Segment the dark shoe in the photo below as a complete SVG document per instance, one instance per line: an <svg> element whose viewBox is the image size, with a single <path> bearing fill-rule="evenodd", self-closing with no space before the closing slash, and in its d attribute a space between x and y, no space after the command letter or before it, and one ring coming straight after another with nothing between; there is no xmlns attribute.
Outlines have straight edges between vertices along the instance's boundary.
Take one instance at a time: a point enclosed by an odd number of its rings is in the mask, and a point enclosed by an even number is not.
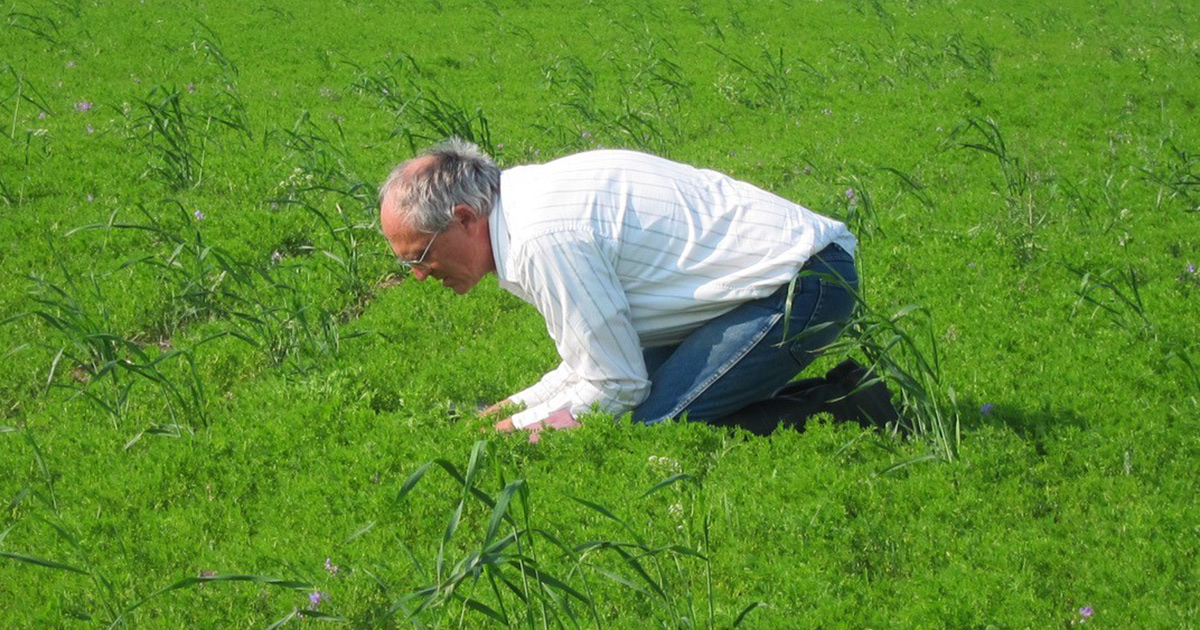
<svg viewBox="0 0 1200 630"><path fill-rule="evenodd" d="M827 405L828 409L838 421L854 421L864 427L874 427L878 429L886 429L899 424L899 415L891 402L892 396L890 391L881 379L853 359L846 359L828 372L825 377L827 381L838 386L844 392L839 398L828 400Z"/></svg>

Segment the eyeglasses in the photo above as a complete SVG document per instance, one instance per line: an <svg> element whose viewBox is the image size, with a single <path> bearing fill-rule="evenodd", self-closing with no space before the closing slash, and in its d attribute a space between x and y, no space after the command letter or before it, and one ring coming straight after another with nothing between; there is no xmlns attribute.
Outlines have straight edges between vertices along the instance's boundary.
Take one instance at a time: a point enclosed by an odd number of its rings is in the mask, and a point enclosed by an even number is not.
<svg viewBox="0 0 1200 630"><path fill-rule="evenodd" d="M418 269L424 271L428 271L431 267L425 260L432 245L436 238L442 232L436 232L429 242L418 259L403 259L397 258L398 263L412 269Z"/></svg>

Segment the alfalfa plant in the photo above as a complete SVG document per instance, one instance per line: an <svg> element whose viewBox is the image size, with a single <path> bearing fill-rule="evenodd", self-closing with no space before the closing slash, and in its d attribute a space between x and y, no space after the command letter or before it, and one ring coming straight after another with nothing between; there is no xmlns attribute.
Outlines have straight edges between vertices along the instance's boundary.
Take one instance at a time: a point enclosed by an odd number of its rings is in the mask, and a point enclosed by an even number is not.
<svg viewBox="0 0 1200 630"><path fill-rule="evenodd" d="M362 216L369 218L374 215L376 189L357 176L349 165L350 153L346 148L344 131L338 119L330 118L337 137L313 119L308 111L303 111L297 118L291 129L275 129L268 133L268 137L278 136L289 157L300 163L287 178L278 183L276 195L281 198L266 201L270 207L277 208L280 204L297 203L301 204L322 203L326 194L331 193L353 200L364 211Z"/></svg>
<svg viewBox="0 0 1200 630"><path fill-rule="evenodd" d="M196 115L182 103L183 97L176 89L155 87L146 98L139 101L144 113L134 124L141 130L141 140L155 157L150 166L150 171L175 189L185 189L198 184L203 177L204 143L201 136L204 131L195 129Z"/></svg>
<svg viewBox="0 0 1200 630"><path fill-rule="evenodd" d="M364 246L364 242L374 244L378 237L374 224L364 220L356 220L352 213L344 211L339 204L335 204L336 220L316 206L303 201L287 200L274 200L270 203L298 205L315 217L324 230L324 234L331 243L330 247L319 247L315 245L304 245L299 249L318 252L322 255L321 264L338 280L341 290L351 297L350 313L357 313L370 298L381 274L371 275L367 265L367 258L372 255L386 257L372 247Z"/></svg>
<svg viewBox="0 0 1200 630"><path fill-rule="evenodd" d="M485 441L474 444L465 472L445 459L436 459L421 466L405 481L396 497L397 504L411 491L433 465L441 467L460 485L461 491L440 542L430 571L410 549L409 553L418 571L429 584L414 590L396 602L388 613L404 612L415 627L423 627L422 618L440 615L437 625L444 619L462 625L468 613L480 615L498 624L510 627L523 621L531 627L551 625L579 627L579 617L590 614L599 628L599 619L590 597L567 581L544 570L538 557L537 532L529 523L528 485L521 479L506 484L494 497L476 486L484 463ZM478 545L456 562L448 558L463 518L473 501L481 503L491 514ZM509 512L515 500L522 513L515 515ZM550 536L549 543L556 544L557 540ZM570 548L558 543L565 552Z"/></svg>
<svg viewBox="0 0 1200 630"><path fill-rule="evenodd" d="M415 627L485 621L504 627L604 627L596 602L596 577L612 583L617 588L634 592L653 604L662 624L671 627L701 627L706 616L708 628L716 627L710 562L704 554L684 544L650 544L626 521L607 508L587 499L572 497L575 502L620 526L631 537L630 541L589 540L573 544L534 522L530 504L530 488L524 480L507 481L499 473L500 490L494 495L482 490L486 441L475 443L465 471L446 460L437 459L420 466L403 484L395 501L400 502L435 464L456 480L461 490L429 568L406 546L407 553L427 583L397 601L389 613L404 612ZM464 547L457 539L466 515L477 502L490 515L482 531L459 561L450 558L451 549ZM690 591L691 576L683 564L695 560L705 564L706 613L697 611L698 600ZM680 473L668 478L641 495L642 499L675 484L695 482L690 476ZM733 623L736 628L760 602L745 608ZM567 573L554 573L547 567L566 563ZM703 544L708 547L708 519L704 517ZM599 561L606 556L616 556L616 564Z"/></svg>
<svg viewBox="0 0 1200 630"><path fill-rule="evenodd" d="M11 79L11 91L0 100L0 106L7 110L11 110L11 121L7 134L11 141L16 142L19 116L22 103L26 103L39 112L48 112L52 111L46 100L26 78L10 65L4 64L5 74Z"/></svg>
<svg viewBox="0 0 1200 630"><path fill-rule="evenodd" d="M445 91L423 72L413 56L405 54L376 71L359 70L359 76L352 87L357 92L377 96L381 105L393 113L399 123L391 135L405 138L413 152L426 145L452 137L458 137L473 143L490 155L496 155L497 147L493 141L488 120L480 107L471 108L443 95Z"/></svg>
<svg viewBox="0 0 1200 630"><path fill-rule="evenodd" d="M222 127L236 131L247 138L253 136L243 102L232 89L226 90L218 108L197 109L186 103L184 94L173 88L159 86L152 89L145 98L138 100L142 114L131 121L140 139L152 156L148 171L176 190L180 190L197 186L203 181L205 157L209 143L216 140L216 130Z"/></svg>
<svg viewBox="0 0 1200 630"><path fill-rule="evenodd" d="M145 222L119 222L115 210L107 222L83 226L67 232L67 236L82 230L132 230L147 233L161 249L155 253L126 261L120 268L141 265L154 269L160 280L160 286L165 287L166 308L157 335L166 338L172 337L183 325L226 315L230 295L238 290L248 290L253 284L251 275L242 264L222 249L207 244L195 211L191 212L178 199L163 200L164 210L158 214L139 203L137 207Z"/></svg>
<svg viewBox="0 0 1200 630"><path fill-rule="evenodd" d="M10 28L24 31L56 48L66 48L78 53L78 49L69 40L63 40L58 22L48 15L19 11L10 9L6 16L6 26Z"/></svg>
<svg viewBox="0 0 1200 630"><path fill-rule="evenodd" d="M763 48L760 52L758 62L746 61L711 44L707 44L709 48L738 68L739 72L727 77L720 89L726 97L747 107L777 109L783 111L789 111L798 105L801 99L793 70L798 69L819 84L828 83L828 77L804 58L794 61L788 59L781 45L775 49Z"/></svg>
<svg viewBox="0 0 1200 630"><path fill-rule="evenodd" d="M1163 140L1162 147L1168 153L1168 157L1163 163L1142 169L1148 179L1159 186L1158 200L1160 204L1164 196L1181 201L1186 212L1200 212L1200 152L1191 151L1179 147L1173 139L1169 137Z"/></svg>
<svg viewBox="0 0 1200 630"><path fill-rule="evenodd" d="M1005 225L1017 227L1018 231L1010 236L1018 261L1022 263L1030 263L1042 248L1037 241L1037 233L1047 220L1048 216L1035 197L1036 176L1029 170L1023 159L1010 153L998 124L991 120L970 119L963 127L953 133L976 131L982 136L982 142L975 143L969 142L959 144L963 148L980 151L997 158L1004 180L1003 185L993 183L993 190L1004 202L1006 210Z"/></svg>
<svg viewBox="0 0 1200 630"><path fill-rule="evenodd" d="M928 210L934 209L934 202L914 176L892 167L883 166L871 169L865 172L853 172L840 181L839 188L844 187L841 197L844 208L839 218L850 227L852 232L861 239L865 239L884 234L879 218L874 193L874 179L870 174L878 172L891 174L899 182L900 190L891 201L883 204L890 208L901 195L908 193Z"/></svg>
<svg viewBox="0 0 1200 630"><path fill-rule="evenodd" d="M301 268L282 267L274 268L263 265L250 265L246 268L254 274L253 289L229 295L231 303L228 313L232 326L227 333L249 344L261 353L274 366L287 367L301 374L339 358L343 341L371 334L367 331L355 331L344 336L340 329L341 319L338 314L313 303L311 297L289 282L284 274L304 272Z"/></svg>
<svg viewBox="0 0 1200 630"><path fill-rule="evenodd" d="M10 560L18 564L86 576L92 585L101 610L95 611L78 608L69 613L80 621L98 622L108 629L129 627L135 611L152 601L170 592L207 583L238 582L256 583L294 591L313 592L314 586L305 582L252 575L207 573L201 576L184 578L142 597L131 596L128 588L115 584L105 573L100 563L95 561L86 544L66 522L60 509L54 486L56 477L50 469L31 428L26 427L22 432L31 451L42 479L41 483L26 485L9 504L10 512L31 496L48 514L38 519L54 531L55 536L70 547L73 558L63 561L23 552L0 550L0 559ZM346 622L342 617L314 610L294 610L271 627L278 627L296 616L332 621ZM0 532L0 546L6 537L17 525ZM44 492L37 489L39 485L44 486ZM91 600L89 596L80 600Z"/></svg>
<svg viewBox="0 0 1200 630"><path fill-rule="evenodd" d="M13 205L15 202L11 192L1 176L0 179L0 201L7 205Z"/></svg>
<svg viewBox="0 0 1200 630"><path fill-rule="evenodd" d="M118 334L99 281L94 275L88 277L85 285L62 267L65 282L61 286L41 276L31 275L33 309L10 318L1 323L8 323L28 317L36 318L58 334L58 340L36 342L54 354L48 372L46 386L66 388L91 401L110 415L115 429L126 412L132 390L139 382L156 386L170 418L178 420L182 413L190 421L203 422L205 417L205 392L190 350L171 348L161 352L148 351L142 344ZM186 362L186 376L181 384L166 367L175 359ZM56 379L64 363L69 366L70 378Z"/></svg>
<svg viewBox="0 0 1200 630"><path fill-rule="evenodd" d="M193 20L201 32L191 43L192 50L202 54L205 58L223 70L229 72L236 77L239 73L238 66L225 55L221 38L211 27L199 20Z"/></svg>
<svg viewBox="0 0 1200 630"><path fill-rule="evenodd" d="M475 107L472 112L469 107L442 95L434 85L426 83L409 102L405 112L401 116L402 123L392 134L405 137L414 153L421 146L451 137L457 137L473 143L490 155L496 155L497 149L492 137L488 120L481 107ZM415 118L417 125L406 121L411 118Z"/></svg>
<svg viewBox="0 0 1200 630"><path fill-rule="evenodd" d="M941 365L938 341L928 309L919 305L907 305L889 314L879 311L868 302L865 292L848 287L842 277L826 276L827 281L842 284L855 295L855 312L838 339L823 351L830 354L860 354L866 358L866 365L875 377L858 385L857 392L882 381L894 386L897 391L901 426L889 427L893 433L902 433L930 444L931 452L926 456L900 464L905 465L927 459L955 460L961 440L961 418L953 385L946 379ZM814 334L820 330L815 327L799 334Z"/></svg>
<svg viewBox="0 0 1200 630"><path fill-rule="evenodd" d="M1124 269L1108 268L1098 273L1089 272L1071 265L1063 265L1081 279L1076 293L1079 297L1072 309L1072 318L1085 303L1093 306L1092 317L1103 311L1114 325L1132 334L1138 338L1145 338L1155 333L1155 327L1147 317L1145 305L1141 294L1139 274L1130 264Z"/></svg>

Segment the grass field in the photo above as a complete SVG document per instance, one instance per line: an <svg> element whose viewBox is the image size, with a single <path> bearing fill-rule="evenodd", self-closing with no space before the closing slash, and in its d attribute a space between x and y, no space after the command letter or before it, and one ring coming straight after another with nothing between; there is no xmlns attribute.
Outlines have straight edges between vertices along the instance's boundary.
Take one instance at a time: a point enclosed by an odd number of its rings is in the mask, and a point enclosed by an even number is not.
<svg viewBox="0 0 1200 630"><path fill-rule="evenodd" d="M14 0L0 4L0 578L0 627L265 628L327 622L355 627L854 628L1194 628L1200 625L1200 274L1200 9L1188 2L893 0L594 2L122 2ZM879 362L918 436L904 440L826 423L761 439L685 422L646 428L599 415L531 445L521 436L486 435L470 410L531 384L557 361L538 315L489 279L465 298L432 283L407 282L378 232L374 190L393 165L449 134L475 140L507 167L599 147L637 148L730 174L847 221L858 235L864 305L858 327L817 369L848 355Z"/></svg>

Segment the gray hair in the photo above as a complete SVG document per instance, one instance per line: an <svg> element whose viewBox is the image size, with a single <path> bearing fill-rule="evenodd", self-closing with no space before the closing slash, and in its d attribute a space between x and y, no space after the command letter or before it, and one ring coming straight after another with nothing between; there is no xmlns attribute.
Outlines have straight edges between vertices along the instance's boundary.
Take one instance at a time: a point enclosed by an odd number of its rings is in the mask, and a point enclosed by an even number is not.
<svg viewBox="0 0 1200 630"><path fill-rule="evenodd" d="M489 217L495 197L500 193L500 170L493 160L481 151L476 145L458 138L451 138L394 168L379 190L379 199L381 206L394 201L396 212L407 222L421 232L434 233L444 230L454 218L453 208L461 203L467 205L480 217Z"/></svg>

